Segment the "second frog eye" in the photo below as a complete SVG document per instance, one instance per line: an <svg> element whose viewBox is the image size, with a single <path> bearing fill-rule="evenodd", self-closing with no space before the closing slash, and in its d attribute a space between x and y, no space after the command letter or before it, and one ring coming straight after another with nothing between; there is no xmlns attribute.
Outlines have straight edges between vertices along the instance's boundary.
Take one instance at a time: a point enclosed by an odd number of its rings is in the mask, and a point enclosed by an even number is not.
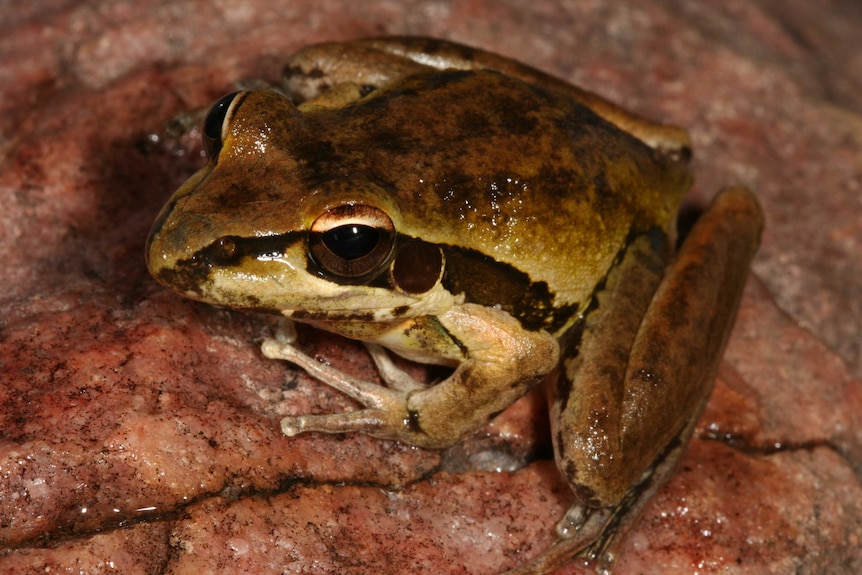
<svg viewBox="0 0 862 575"><path fill-rule="evenodd" d="M327 275L358 281L375 275L382 270L392 253L395 239L395 233L393 223L386 213L375 207L362 204L346 204L328 210L316 219L310 229L308 250L311 258Z"/></svg>
<svg viewBox="0 0 862 575"><path fill-rule="evenodd" d="M210 160L214 160L218 155L224 141L225 131L229 119L237 105L242 99L236 97L243 92L234 92L224 96L215 103L210 109L203 124L202 135L202 140L205 151Z"/></svg>

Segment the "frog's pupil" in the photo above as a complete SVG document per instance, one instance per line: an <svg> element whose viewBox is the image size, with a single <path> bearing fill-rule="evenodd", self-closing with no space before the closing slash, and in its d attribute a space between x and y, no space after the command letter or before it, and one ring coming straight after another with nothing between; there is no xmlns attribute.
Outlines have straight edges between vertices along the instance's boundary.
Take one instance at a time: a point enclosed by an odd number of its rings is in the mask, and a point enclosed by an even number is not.
<svg viewBox="0 0 862 575"><path fill-rule="evenodd" d="M323 242L332 253L346 260L358 259L371 253L380 241L380 232L375 228L368 226L356 224L351 224L334 228L322 234Z"/></svg>

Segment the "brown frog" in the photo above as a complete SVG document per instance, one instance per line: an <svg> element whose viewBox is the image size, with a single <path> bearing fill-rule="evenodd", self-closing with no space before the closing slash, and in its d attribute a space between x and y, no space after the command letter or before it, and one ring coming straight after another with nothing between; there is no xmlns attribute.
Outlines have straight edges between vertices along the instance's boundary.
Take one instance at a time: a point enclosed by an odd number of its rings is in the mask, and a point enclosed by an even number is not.
<svg viewBox="0 0 862 575"><path fill-rule="evenodd" d="M610 568L618 538L673 470L708 399L762 227L762 214L753 194L739 187L721 191L677 250L675 224L681 199L691 185L689 138L684 130L644 120L590 93L505 58L449 42L405 36L311 46L293 55L286 68L285 91L259 90L229 94L212 107L203 130L209 162L174 194L159 216L148 240L147 263L155 279L191 298L236 309L270 312L365 342L387 386L356 380L299 352L286 335L263 343L264 356L291 361L366 406L354 412L284 418L281 423L284 434L361 432L428 448L449 447L479 428L541 381L547 387L556 461L578 499L557 527L558 541L550 550L511 573L544 573L580 554ZM431 386L414 380L393 366L389 352L420 362L451 366L451 376Z"/></svg>

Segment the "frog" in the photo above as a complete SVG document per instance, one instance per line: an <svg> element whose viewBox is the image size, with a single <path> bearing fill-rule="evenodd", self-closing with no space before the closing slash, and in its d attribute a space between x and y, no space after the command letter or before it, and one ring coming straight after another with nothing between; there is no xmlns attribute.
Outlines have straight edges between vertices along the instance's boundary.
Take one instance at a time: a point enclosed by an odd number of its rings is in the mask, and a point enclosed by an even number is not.
<svg viewBox="0 0 862 575"><path fill-rule="evenodd" d="M573 492L574 504L556 524L555 543L512 569L509 574L546 573L579 557L596 562L598 571L610 572L625 536L651 498L672 476L710 396L763 227L763 213L753 192L738 185L721 190L682 240L676 228L681 204L693 183L691 139L685 129L645 119L593 93L507 57L449 41L419 37L382 37L309 45L287 58L281 87L231 92L212 106L200 130L208 162L173 194L159 213L147 240L146 263L155 280L188 298L235 310L276 314L285 324L260 347L264 357L290 362L359 403L354 411L284 417L279 424L284 435L362 433L427 449L447 449L475 433L534 387L546 393L555 462ZM296 342L295 321L365 343L383 383L358 379L304 353ZM392 356L449 369L445 378L435 382L418 381L399 368Z"/></svg>

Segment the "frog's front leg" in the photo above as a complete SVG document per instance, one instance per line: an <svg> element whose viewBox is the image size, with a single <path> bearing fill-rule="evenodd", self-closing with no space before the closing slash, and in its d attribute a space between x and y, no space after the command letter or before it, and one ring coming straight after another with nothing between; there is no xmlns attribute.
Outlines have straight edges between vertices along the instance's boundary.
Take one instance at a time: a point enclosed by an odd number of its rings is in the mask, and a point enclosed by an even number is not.
<svg viewBox="0 0 862 575"><path fill-rule="evenodd" d="M366 409L340 414L287 417L282 420L282 429L288 436L310 431L332 433L358 432L428 448L444 448L452 445L479 428L521 396L556 367L559 355L559 344L548 332L524 330L514 318L504 311L472 304L460 304L436 319L466 350L465 358L448 378L432 386L412 385L401 377L388 387L356 379L299 352L290 342L266 340L262 349L265 357L287 360L301 367L318 379L360 402ZM387 364L381 371L385 379L392 380L394 366ZM385 353L381 348L370 347L372 355ZM383 358L375 357L375 363L387 362Z"/></svg>

